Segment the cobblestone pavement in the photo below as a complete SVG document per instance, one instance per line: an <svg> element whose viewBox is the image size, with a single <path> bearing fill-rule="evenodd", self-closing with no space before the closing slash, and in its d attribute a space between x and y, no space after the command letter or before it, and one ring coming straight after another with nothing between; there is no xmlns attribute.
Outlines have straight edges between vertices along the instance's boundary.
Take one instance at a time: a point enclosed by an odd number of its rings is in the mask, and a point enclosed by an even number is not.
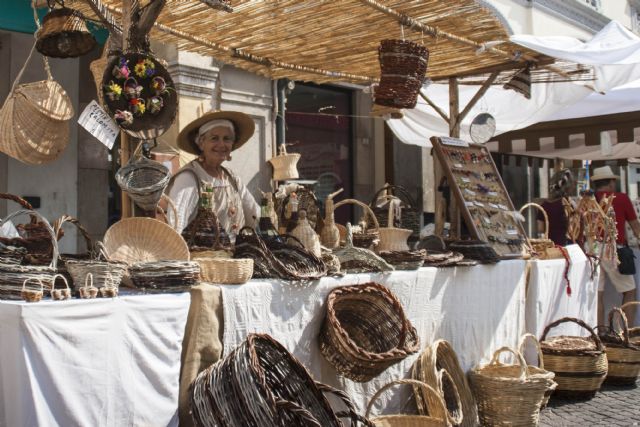
<svg viewBox="0 0 640 427"><path fill-rule="evenodd" d="M540 426L549 427L569 427L578 426L582 427L595 426L640 426L640 382L637 387L625 386L612 386L604 385L600 392L591 400L583 401L568 400L552 398L547 408L542 411L540 417Z"/></svg>

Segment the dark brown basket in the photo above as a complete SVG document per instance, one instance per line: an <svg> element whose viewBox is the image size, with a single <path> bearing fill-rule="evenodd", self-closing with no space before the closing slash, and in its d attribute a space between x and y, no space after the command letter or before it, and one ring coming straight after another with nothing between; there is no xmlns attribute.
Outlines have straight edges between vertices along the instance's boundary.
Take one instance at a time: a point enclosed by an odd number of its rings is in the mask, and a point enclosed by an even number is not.
<svg viewBox="0 0 640 427"><path fill-rule="evenodd" d="M415 329L406 317L400 301L385 287L374 282L360 285L338 287L330 292L326 301L326 314L320 333L320 348L323 355L341 375L358 382L366 382L377 376L390 366L402 360L410 354L417 352L419 348L419 339Z"/></svg>
<svg viewBox="0 0 640 427"><path fill-rule="evenodd" d="M61 8L52 10L44 16L42 26L36 35L36 49L45 56L61 58L69 58L81 56L92 50L96 45L96 40L88 29L82 12L65 7Z"/></svg>
<svg viewBox="0 0 640 427"><path fill-rule="evenodd" d="M164 66L153 56L149 54L129 52L124 54L111 57L104 72L102 80L103 101L106 109L113 118L117 110L129 110L129 102L124 95L117 100L113 100L108 97L105 88L112 81L123 87L127 79L123 78L118 78L113 75L113 68L126 60L131 73L142 88L141 98L147 101L154 93L150 85L154 77L162 77L166 84L166 91L161 95L164 106L157 114L152 114L147 110L141 117L135 117L132 124L120 124L120 128L131 136L143 140L150 140L158 137L165 133L174 122L178 107L178 100L174 83L171 76ZM138 61L149 59L155 65L155 71L153 75L146 78L140 78L134 75L134 68Z"/></svg>
<svg viewBox="0 0 640 427"><path fill-rule="evenodd" d="M338 418L347 417L351 419L351 425L355 425L356 420L365 421L356 415L352 404L346 394L323 384L315 382L305 367L301 364L278 342L267 334L249 334L246 340L226 357L199 374L190 387L189 394L193 417L198 426L253 426L276 427L299 426L335 427L344 426ZM324 393L330 393L338 397L347 408L347 412L338 414L334 411ZM364 425L372 425L366 421Z"/></svg>
<svg viewBox="0 0 640 427"><path fill-rule="evenodd" d="M400 220L394 227L412 230L412 233L409 238L409 242L419 240L421 211L418 211L416 202L404 187L395 185L386 185L378 190L372 199L369 205L373 211L379 223L386 227L388 223L388 207L377 207L377 201L380 195L384 192L388 195L398 197L401 201L401 208L402 208Z"/></svg>
<svg viewBox="0 0 640 427"><path fill-rule="evenodd" d="M22 237L10 238L0 237L0 243L10 246L25 248L29 255L35 256L43 261L38 264L48 264L51 260L52 250L51 237L47 225L37 219L36 215L30 215L30 222L25 224L19 224L15 226ZM24 209L33 210L33 207L26 201L18 196L7 193L0 193L0 199L10 200L16 202Z"/></svg>
<svg viewBox="0 0 640 427"><path fill-rule="evenodd" d="M429 53L426 47L410 41L389 39L390 40L382 40L379 49L379 58L381 69L381 76L379 85L375 91L375 104L397 108L415 108L418 94L422 86L426 73Z"/></svg>
<svg viewBox="0 0 640 427"><path fill-rule="evenodd" d="M459 253L463 255L465 259L477 260L482 263L495 263L500 261L500 257L493 248L486 242L478 240L465 240L463 241L455 241L448 244L448 249Z"/></svg>

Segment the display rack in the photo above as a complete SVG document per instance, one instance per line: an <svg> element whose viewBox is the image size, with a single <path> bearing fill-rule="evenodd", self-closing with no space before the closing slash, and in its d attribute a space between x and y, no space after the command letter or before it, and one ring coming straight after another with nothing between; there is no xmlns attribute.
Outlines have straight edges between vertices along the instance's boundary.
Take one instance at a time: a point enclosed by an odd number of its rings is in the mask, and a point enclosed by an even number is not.
<svg viewBox="0 0 640 427"><path fill-rule="evenodd" d="M432 137L431 141L437 157L443 168L450 187L455 197L470 234L472 238L488 242L501 258L514 258L523 256L526 237L521 224L517 219L512 202L490 154L485 145L473 144L456 138L446 137Z"/></svg>

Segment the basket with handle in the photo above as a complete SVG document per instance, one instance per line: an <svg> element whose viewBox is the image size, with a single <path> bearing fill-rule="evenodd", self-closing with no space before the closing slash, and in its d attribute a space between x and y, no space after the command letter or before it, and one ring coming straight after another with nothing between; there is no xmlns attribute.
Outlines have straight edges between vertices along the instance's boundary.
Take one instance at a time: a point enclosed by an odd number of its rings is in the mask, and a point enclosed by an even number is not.
<svg viewBox="0 0 640 427"><path fill-rule="evenodd" d="M546 386L546 391L541 406L541 410L547 406L550 397L558 384L554 381L555 373L545 370L544 365L544 356L541 349L540 344L536 337L532 334L526 333L522 335L518 348L520 354L524 355L524 350L527 339L533 341L537 352L538 366L528 365L527 368L527 372L531 381L537 381Z"/></svg>
<svg viewBox="0 0 640 427"><path fill-rule="evenodd" d="M297 168L297 164L301 156L299 153L287 153L285 144L281 144L279 147L279 154L268 160L273 165L273 181L281 181L300 178Z"/></svg>
<svg viewBox="0 0 640 427"><path fill-rule="evenodd" d="M23 282L21 290L21 297L24 301L29 302L40 302L44 294L44 286L42 282L39 278L26 278ZM38 288L34 289L26 286L30 282L36 282L39 286Z"/></svg>
<svg viewBox="0 0 640 427"><path fill-rule="evenodd" d="M52 255L50 265L30 265L0 264L0 299L12 299L17 300L22 298L21 292L25 279L36 279L42 282L44 289L51 289L56 272L59 255L58 250L58 246L54 231L50 224L38 212L24 209L14 212L0 222L0 226L18 216L25 215L35 216L38 223L46 227L52 248Z"/></svg>
<svg viewBox="0 0 640 427"><path fill-rule="evenodd" d="M555 380L558 385L554 393L570 397L588 398L593 397L600 388L607 374L608 365L607 358L602 342L593 329L579 318L564 317L551 323L544 329L540 342L546 369L555 373ZM557 336L546 340L547 335L552 328L567 322L576 323L590 333L590 339L574 336Z"/></svg>
<svg viewBox="0 0 640 427"><path fill-rule="evenodd" d="M45 221L39 221L37 214L31 214L29 223L15 225L21 237L12 238L0 237L0 243L10 246L25 248L29 255L37 257L49 261L52 251L51 236L49 231L50 225ZM33 207L25 200L15 195L7 193L0 193L0 199L9 200L17 203L25 210L33 211Z"/></svg>
<svg viewBox="0 0 640 427"><path fill-rule="evenodd" d="M35 43L24 65L19 72L9 94L0 110L0 151L24 163L35 165L48 163L56 159L67 146L69 139L69 121L74 115L73 105L65 90L52 77L47 58L43 57L47 79L35 82L19 84L26 68L33 55L35 48Z"/></svg>
<svg viewBox="0 0 640 427"><path fill-rule="evenodd" d="M519 352L508 347L502 347L494 352L492 359L488 365L474 368L469 375L471 384L477 399L480 424L484 426L501 426L505 425L534 426L538 425L540 409L547 390L546 384L530 377L524 358ZM516 357L516 364L504 364L499 361L499 355L509 352Z"/></svg>
<svg viewBox="0 0 640 427"><path fill-rule="evenodd" d="M379 230L380 239L376 249L377 252L400 251L409 251L409 247L407 244L408 237L412 234L412 230L394 227L394 213L396 205L401 201L393 196L385 196L390 199L389 201L388 207L387 226L385 227L380 227Z"/></svg>
<svg viewBox="0 0 640 427"><path fill-rule="evenodd" d="M394 196L401 200L401 213L399 218L395 218L393 226L404 229L408 229L412 231L409 237L409 242L419 240L421 212L418 209L415 200L406 188L398 185L386 184L375 193L369 204L377 219L380 224L388 224L389 211L384 205L389 202L389 196Z"/></svg>
<svg viewBox="0 0 640 427"><path fill-rule="evenodd" d="M380 235L379 230L380 228L379 223L374 213L369 206L355 199L344 199L334 204L334 211L344 205L350 204L362 207L365 217L373 223L373 227L363 232L353 233L352 237L354 246L368 249L379 241ZM369 221L365 221L366 224Z"/></svg>
<svg viewBox="0 0 640 427"><path fill-rule="evenodd" d="M543 207L536 203L531 202L522 206L519 211L521 214L528 208L535 208L542 213L544 224L543 238L531 238L527 237L527 241L534 254L539 258L544 259L559 259L564 257L561 251L557 249L555 244L549 237L549 220L548 215Z"/></svg>
<svg viewBox="0 0 640 427"><path fill-rule="evenodd" d="M608 362L608 369L607 376L605 380L608 384L625 385L634 385L640 374L640 346L630 343L629 338L629 331L627 318L623 310L616 307L609 312L609 333L600 333L599 335L604 344ZM621 330L619 333L615 328L614 319L617 314L618 324Z"/></svg>
<svg viewBox="0 0 640 427"><path fill-rule="evenodd" d="M446 419L436 414L442 414L447 413L444 401L438 392L426 383L412 379L393 380L380 388L371 398L366 408L365 418L369 418L374 403L382 393L392 387L400 385L411 385L415 389L419 389L423 393L431 397L429 409L429 415L404 415L400 414L382 415L371 418L370 421L377 427L447 427L450 425Z"/></svg>
<svg viewBox="0 0 640 427"><path fill-rule="evenodd" d="M85 281L84 286L79 288L79 294L82 299L93 299L97 297L98 293L98 288L95 287L93 283L93 276L91 273L87 273L85 277Z"/></svg>
<svg viewBox="0 0 640 427"><path fill-rule="evenodd" d="M235 427L256 426L273 427L288 426L337 427L344 426L338 418L345 417L351 420L352 426L356 425L355 420L362 421L364 425L373 426L356 414L352 404L346 394L323 384L315 382L305 367L296 359L278 342L267 334L249 334L244 342L225 357L199 374L190 386L189 395L193 417L197 425ZM348 411L336 413L325 394L336 395Z"/></svg>
<svg viewBox="0 0 640 427"><path fill-rule="evenodd" d="M419 350L419 340L416 330L405 315L403 307L395 295L382 285L374 283L367 283L361 285L343 286L333 289L326 298L326 314L319 337L321 352L338 373L356 382L367 382L391 366Z"/></svg>
<svg viewBox="0 0 640 427"><path fill-rule="evenodd" d="M635 327L629 327L628 329L629 343L635 345L640 346L640 325ZM640 306L640 301L631 301L623 304L620 308L624 311L630 307L636 307Z"/></svg>
<svg viewBox="0 0 640 427"><path fill-rule="evenodd" d="M62 8L53 8L54 1L49 1L50 10L44 17L42 21L42 25L36 33L36 47L39 52L46 56L59 58L71 58L81 56L90 52L95 46L97 42L87 27L83 14L79 11L65 7L62 1Z"/></svg>

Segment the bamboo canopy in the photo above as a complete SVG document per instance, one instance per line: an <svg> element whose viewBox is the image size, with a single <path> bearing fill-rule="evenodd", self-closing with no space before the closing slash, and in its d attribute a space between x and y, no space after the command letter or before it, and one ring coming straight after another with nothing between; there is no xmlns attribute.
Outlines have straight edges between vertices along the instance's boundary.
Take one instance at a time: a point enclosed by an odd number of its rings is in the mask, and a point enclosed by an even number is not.
<svg viewBox="0 0 640 427"><path fill-rule="evenodd" d="M510 43L505 29L493 13L474 0L445 0L393 1L357 0L326 1L314 0L248 1L230 1L234 12L215 10L198 0L167 0L150 33L151 39L175 44L181 49L213 57L223 62L273 79L284 78L320 83L333 82L348 82L367 85L377 81L380 73L377 50L381 39L402 38L424 44L431 51L427 76L435 81L455 76L476 75L492 71L518 69L529 63L547 67L553 59ZM89 17L97 18L90 3L99 4L122 23L122 0L67 0L67 5L79 9ZM140 5L150 4L155 0L139 0Z"/></svg>

